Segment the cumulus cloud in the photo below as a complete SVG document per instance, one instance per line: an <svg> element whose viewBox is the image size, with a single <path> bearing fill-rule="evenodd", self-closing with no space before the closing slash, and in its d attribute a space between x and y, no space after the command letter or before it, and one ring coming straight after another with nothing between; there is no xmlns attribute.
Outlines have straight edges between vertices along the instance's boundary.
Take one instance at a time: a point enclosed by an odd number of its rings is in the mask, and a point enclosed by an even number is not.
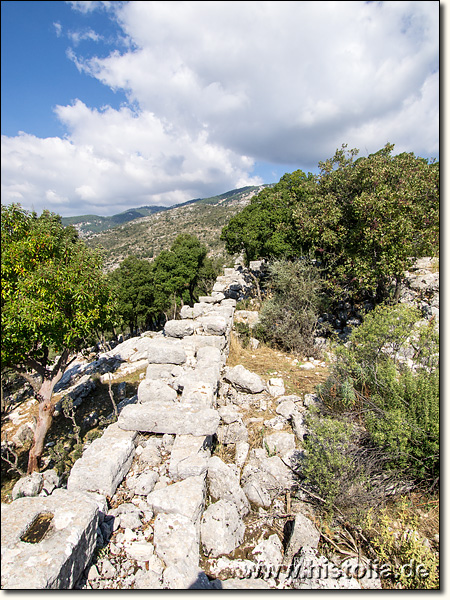
<svg viewBox="0 0 450 600"><path fill-rule="evenodd" d="M438 35L439 4L432 2L135 2L71 2L73 7L86 13L99 8L107 11L121 27L129 45L106 56L86 57L71 50L70 56L78 68L114 90L124 90L130 103L120 109L87 107L81 99L68 106L57 106L56 113L68 132L65 139L40 140L25 134L4 140L4 193L7 198L19 198L32 190L35 204L51 203L68 214L92 212L107 214L142 204L170 204L261 181L251 173L256 162L290 164L295 168L314 169L319 161L329 158L342 143L360 148L363 154L377 150L388 141L396 145L396 151L410 150L421 156L437 156L439 147L438 132L439 58ZM23 188L24 177L30 188Z"/></svg>

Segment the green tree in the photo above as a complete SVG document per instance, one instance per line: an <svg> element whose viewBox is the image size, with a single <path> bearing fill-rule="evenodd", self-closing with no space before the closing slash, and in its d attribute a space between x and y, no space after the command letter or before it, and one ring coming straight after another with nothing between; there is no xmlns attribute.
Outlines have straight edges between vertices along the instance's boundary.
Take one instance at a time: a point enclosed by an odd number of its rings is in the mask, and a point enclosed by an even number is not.
<svg viewBox="0 0 450 600"><path fill-rule="evenodd" d="M100 256L86 247L72 227L64 228L58 215L45 211L39 216L35 213L30 213L15 204L2 208L1 235L2 327L1 352L2 367L11 367L31 384L39 404L39 413L32 447L29 454L28 473L38 469L46 434L51 425L54 408L52 401L53 389L70 363L70 353L81 348L96 330L102 330L112 323L113 303L106 277L102 273ZM52 365L51 352L60 353Z"/></svg>
<svg viewBox="0 0 450 600"><path fill-rule="evenodd" d="M152 264L153 269L155 305L158 311L166 313L171 309L175 314L178 305L189 302L194 303L197 283L206 259L207 249L195 236L188 234L180 234L174 242L170 250L165 250L160 253Z"/></svg>
<svg viewBox="0 0 450 600"><path fill-rule="evenodd" d="M314 192L315 180L312 174L307 175L300 170L290 174L285 174L273 188L267 188L252 198L250 203L239 213L232 218L222 231L221 238L226 244L227 251L231 254L243 252L246 262L260 258L291 258L299 254L301 250L301 242L293 217L293 213L299 197L308 196Z"/></svg>
<svg viewBox="0 0 450 600"><path fill-rule="evenodd" d="M157 311L155 307L153 287L153 272L152 267L149 261L142 259L138 259L136 256L132 255L122 261L117 269L110 274L111 283L117 298L117 308L118 314L121 320L122 327L128 326L132 335L140 326L149 329L154 319L157 315Z"/></svg>
<svg viewBox="0 0 450 600"><path fill-rule="evenodd" d="M293 212L296 225L305 247L315 253L328 269L328 276L334 290L340 293L346 292L351 296L370 294L379 302L389 297L390 282L395 282L394 300L398 299L403 274L415 257L437 254L439 245L439 163L430 162L411 153L403 153L393 156L394 145L388 143L384 148L373 154L355 160L359 150L347 151L345 144L332 159L319 163L321 169L316 194L308 197L302 196Z"/></svg>
<svg viewBox="0 0 450 600"><path fill-rule="evenodd" d="M389 298L391 285L394 284L394 300L398 299L402 277L415 257L439 254L439 163L417 157L412 153L393 154L394 145L388 143L384 148L371 155L357 159L358 149L347 150L345 145L330 159L320 163L320 175L316 177L299 171L284 175L278 184L261 192L223 229L221 236L229 253L243 252L247 261L259 258L290 258L312 252L326 270L328 284L332 293L352 297L371 295L379 302Z"/></svg>

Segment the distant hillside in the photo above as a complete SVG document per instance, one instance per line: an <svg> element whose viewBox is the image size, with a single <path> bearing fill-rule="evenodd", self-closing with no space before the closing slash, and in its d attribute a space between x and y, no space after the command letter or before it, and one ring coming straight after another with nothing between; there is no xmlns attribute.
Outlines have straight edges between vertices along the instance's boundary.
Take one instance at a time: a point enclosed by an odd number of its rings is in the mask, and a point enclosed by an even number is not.
<svg viewBox="0 0 450 600"><path fill-rule="evenodd" d="M133 208L112 216L106 217L94 215L85 215L74 217L62 217L62 223L66 226L73 225L79 232L82 237L86 238L93 234L102 232L131 221L140 218L169 209L168 207L160 206L144 206L139 208Z"/></svg>
<svg viewBox="0 0 450 600"><path fill-rule="evenodd" d="M103 248L105 255L105 268L114 269L123 259L132 254L142 258L152 258L165 249L169 249L176 237L181 233L190 233L197 236L207 247L211 256L220 256L225 254L224 244L220 240L220 234L223 228L233 216L249 203L251 198L266 187L271 187L274 183L258 186L250 186L233 190L217 196L201 199L196 199L171 207L144 207L132 209L111 217L101 217L93 215L87 215L79 217L63 218L63 225L74 225L88 246Z"/></svg>

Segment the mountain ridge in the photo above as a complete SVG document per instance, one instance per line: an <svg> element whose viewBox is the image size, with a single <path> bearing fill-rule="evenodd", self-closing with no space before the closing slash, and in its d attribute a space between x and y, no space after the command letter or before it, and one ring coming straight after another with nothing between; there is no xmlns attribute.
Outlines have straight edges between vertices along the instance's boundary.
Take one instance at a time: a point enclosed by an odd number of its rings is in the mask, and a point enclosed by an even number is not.
<svg viewBox="0 0 450 600"><path fill-rule="evenodd" d="M219 239L222 229L232 217L249 203L252 197L273 184L263 184L259 186L247 186L229 191L219 195L206 198L195 199L169 207L145 207L132 208L111 217L102 217L94 215L84 215L77 217L62 217L63 226L73 225L78 231L80 236L88 246L103 249L105 270L115 269L123 259L132 254L140 258L151 259L165 249L169 249L176 237L181 233L192 233L208 248L208 254L212 257L222 257L226 255L224 243Z"/></svg>

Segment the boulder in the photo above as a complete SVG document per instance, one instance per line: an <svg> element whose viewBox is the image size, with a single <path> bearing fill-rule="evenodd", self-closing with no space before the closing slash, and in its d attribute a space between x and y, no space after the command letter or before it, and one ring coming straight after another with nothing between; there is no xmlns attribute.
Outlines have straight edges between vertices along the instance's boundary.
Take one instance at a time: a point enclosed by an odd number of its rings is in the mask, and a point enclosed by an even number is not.
<svg viewBox="0 0 450 600"><path fill-rule="evenodd" d="M136 436L136 431L127 432L117 426L116 422L107 428L101 437L94 440L83 453L82 457L75 462L68 479L67 486L68 491L88 491L97 492L110 497L115 493L117 487L129 471L135 452L134 440ZM128 405L122 411L132 408L137 405Z"/></svg>
<svg viewBox="0 0 450 600"><path fill-rule="evenodd" d="M85 494L56 489L51 496L19 498L10 504L2 504L1 519L1 535L2 557L1 585L3 589L37 589L71 589L89 563L96 547L99 510L96 502ZM28 534L32 540L34 527L38 533L37 520L45 515L49 520L49 528L40 541L28 542L21 539Z"/></svg>
<svg viewBox="0 0 450 600"><path fill-rule="evenodd" d="M177 398L177 392L165 382L155 379L145 379L138 385L138 402L141 404L156 402L160 401L167 402L176 402Z"/></svg>
<svg viewBox="0 0 450 600"><path fill-rule="evenodd" d="M38 472L33 472L32 474L26 475L20 478L16 483L13 488L12 493L13 501L21 497L29 497L38 496L44 484L43 474Z"/></svg>
<svg viewBox="0 0 450 600"><path fill-rule="evenodd" d="M261 378L256 374L251 372L241 365L238 365L232 368L228 368L225 372L224 377L225 381L230 383L239 391L246 393L256 394L265 390L265 386Z"/></svg>
<svg viewBox="0 0 450 600"><path fill-rule="evenodd" d="M125 407L119 416L118 423L119 427L125 430L160 433L190 435L198 436L215 434L219 425L220 417L216 410L177 403L166 403L161 402L139 405L130 405Z"/></svg>
<svg viewBox="0 0 450 600"><path fill-rule="evenodd" d="M185 363L187 358L186 353L181 343L181 341L173 339L153 339L149 345L147 351L147 359L150 364L171 364L180 365Z"/></svg>
<svg viewBox="0 0 450 600"><path fill-rule="evenodd" d="M206 474L211 453L212 437L208 436L177 435L172 448L169 466L169 474L172 479L176 481L185 479L189 477Z"/></svg>
<svg viewBox="0 0 450 600"><path fill-rule="evenodd" d="M225 317L221 316L212 316L208 316L200 317L199 320L203 328L204 333L207 335L211 335L222 336L226 334L229 325L228 321Z"/></svg>
<svg viewBox="0 0 450 600"><path fill-rule="evenodd" d="M196 476L190 477L152 492L147 496L147 502L156 515L162 513L168 514L183 515L189 519L193 523L198 524L204 508L206 493L205 476Z"/></svg>
<svg viewBox="0 0 450 600"><path fill-rule="evenodd" d="M285 555L286 564L289 564L292 559L302 547L306 546L313 549L317 549L320 538L320 532L311 520L300 512L298 512L291 527L291 531L286 548Z"/></svg>
<svg viewBox="0 0 450 600"><path fill-rule="evenodd" d="M181 338L193 335L194 331L194 323L192 319L184 319L180 320L170 320L165 323L164 328L164 334L169 337L177 338Z"/></svg>
<svg viewBox="0 0 450 600"><path fill-rule="evenodd" d="M248 514L250 510L249 503L240 485L239 479L234 470L227 465L217 456L213 456L210 460L208 466L207 480L210 494L214 500L219 500L223 499L234 503L236 506L240 515L244 516Z"/></svg>
<svg viewBox="0 0 450 600"><path fill-rule="evenodd" d="M203 514L201 521L201 540L205 554L209 556L216 557L222 554L227 554L235 550L243 541L245 530L245 526L235 504L226 500L221 500L209 506Z"/></svg>
<svg viewBox="0 0 450 600"><path fill-rule="evenodd" d="M269 453L275 453L282 456L288 452L295 449L295 435L287 432L276 432L271 434L264 436L263 441L264 447L268 449Z"/></svg>

